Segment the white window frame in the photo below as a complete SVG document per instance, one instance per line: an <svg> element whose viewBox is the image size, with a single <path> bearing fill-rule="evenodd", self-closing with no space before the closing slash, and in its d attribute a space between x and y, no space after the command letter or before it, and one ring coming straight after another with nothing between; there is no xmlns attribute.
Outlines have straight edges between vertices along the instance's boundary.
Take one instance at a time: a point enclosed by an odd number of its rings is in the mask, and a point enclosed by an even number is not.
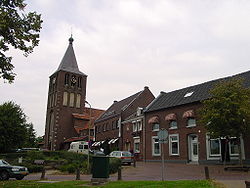
<svg viewBox="0 0 250 188"><path fill-rule="evenodd" d="M208 141L208 146L209 156L214 157L220 157L221 155L221 143L220 139L216 138L218 139L213 139L209 138ZM210 141L212 140L218 140L219 142L219 154L212 154L211 151L211 142Z"/></svg>
<svg viewBox="0 0 250 188"><path fill-rule="evenodd" d="M179 134L170 134L169 137L169 155L172 156L179 156L180 154L179 150L180 151L179 136ZM174 143L177 142L177 144L178 148L177 153L172 153L172 143ZM177 137L177 141L172 141L171 137L172 138L173 137Z"/></svg>
<svg viewBox="0 0 250 188"><path fill-rule="evenodd" d="M142 122L140 118L138 121L137 119L137 130L140 131L142 130Z"/></svg>
<svg viewBox="0 0 250 188"><path fill-rule="evenodd" d="M152 156L161 156L161 144L159 142L158 136L152 136ZM156 155L154 146L155 142L155 139L158 139L159 149L159 154L157 154Z"/></svg>
<svg viewBox="0 0 250 188"><path fill-rule="evenodd" d="M133 137L134 141L134 151L136 153L140 153L140 137ZM135 148L136 148L135 145L138 144L139 146L137 151Z"/></svg>
<svg viewBox="0 0 250 188"><path fill-rule="evenodd" d="M233 154L231 150L231 140L229 141L229 154L230 154L230 156L239 156L239 153L235 153ZM230 139L233 139L237 137L231 137ZM237 146L238 147L238 146ZM239 149L239 148L238 148Z"/></svg>

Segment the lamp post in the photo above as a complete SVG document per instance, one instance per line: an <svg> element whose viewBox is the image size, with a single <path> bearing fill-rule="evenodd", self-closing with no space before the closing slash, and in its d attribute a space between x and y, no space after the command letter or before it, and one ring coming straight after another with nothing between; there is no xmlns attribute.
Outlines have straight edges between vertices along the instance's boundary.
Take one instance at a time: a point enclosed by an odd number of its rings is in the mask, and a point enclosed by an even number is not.
<svg viewBox="0 0 250 188"><path fill-rule="evenodd" d="M90 110L89 111L90 117L88 125L88 150L87 165L87 169L89 172L90 162L90 155L89 157L90 149L90 131L91 123L92 113L91 115L92 109L91 104L89 102L85 101L85 103L89 105Z"/></svg>

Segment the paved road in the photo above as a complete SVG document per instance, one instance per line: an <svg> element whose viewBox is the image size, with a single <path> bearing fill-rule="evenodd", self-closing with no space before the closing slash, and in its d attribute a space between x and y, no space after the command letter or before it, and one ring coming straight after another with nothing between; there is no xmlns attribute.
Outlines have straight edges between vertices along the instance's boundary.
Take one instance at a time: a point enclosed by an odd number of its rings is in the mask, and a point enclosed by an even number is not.
<svg viewBox="0 0 250 188"><path fill-rule="evenodd" d="M155 162L146 162L148 163L141 162L137 162L136 169L132 166L124 166L122 170L122 180L153 180L153 181L157 180L161 180L161 163ZM186 164L173 164L167 163L169 164L165 164L165 173L164 180L186 180L205 179L204 169L204 165ZM240 172L224 171L224 167L221 165L208 165L211 180L214 179L227 185L227 187L233 186L236 188L245 187L244 180L250 180L250 173L246 172ZM46 178L50 180L74 180L76 175L58 175L47 173ZM40 178L41 174L37 173L38 174L31 174L25 177L26 180L36 180ZM91 179L91 175L81 175L81 180L85 180L90 181ZM114 181L117 180L117 174L110 175L110 179Z"/></svg>

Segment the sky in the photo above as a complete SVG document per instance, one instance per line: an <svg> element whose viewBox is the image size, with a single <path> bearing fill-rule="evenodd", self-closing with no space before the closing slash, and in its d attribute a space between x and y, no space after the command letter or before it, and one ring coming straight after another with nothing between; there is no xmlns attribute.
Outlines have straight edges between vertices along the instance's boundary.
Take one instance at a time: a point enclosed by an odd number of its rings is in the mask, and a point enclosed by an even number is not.
<svg viewBox="0 0 250 188"><path fill-rule="evenodd" d="M21 106L28 118L28 122L33 123L38 136L43 135L45 130L45 122L49 77L58 67L68 46L68 40L72 32L74 40L73 46L80 71L88 75L87 82L87 101L95 108L106 109L116 100L121 100L143 89L147 85L156 98L161 91L168 92L215 79L236 74L250 70L250 0L244 0L122 0L62 0L58 1L44 0L26 0L27 5L24 12L35 11L42 15L43 22L40 37L40 43L28 57L24 57L20 51L12 50L8 54L14 57L12 61L15 67L14 71L17 75L13 84L5 83L0 79L0 104L7 101L13 101Z"/></svg>

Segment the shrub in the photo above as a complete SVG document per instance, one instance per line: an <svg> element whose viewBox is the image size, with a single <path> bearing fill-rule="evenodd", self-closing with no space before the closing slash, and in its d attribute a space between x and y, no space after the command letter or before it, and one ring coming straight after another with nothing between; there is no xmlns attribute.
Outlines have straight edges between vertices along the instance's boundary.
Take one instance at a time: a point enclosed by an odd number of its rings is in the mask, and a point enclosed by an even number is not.
<svg viewBox="0 0 250 188"><path fill-rule="evenodd" d="M24 166L28 168L29 173L38 172L42 172L43 166L42 165L38 165L27 163L22 163L22 166Z"/></svg>
<svg viewBox="0 0 250 188"><path fill-rule="evenodd" d="M59 170L63 172L74 173L76 170L76 165L74 164L65 164L67 165L63 165L59 167Z"/></svg>
<svg viewBox="0 0 250 188"><path fill-rule="evenodd" d="M115 173L116 173L121 166L121 160L118 158L110 158L109 167L109 172L110 174Z"/></svg>

